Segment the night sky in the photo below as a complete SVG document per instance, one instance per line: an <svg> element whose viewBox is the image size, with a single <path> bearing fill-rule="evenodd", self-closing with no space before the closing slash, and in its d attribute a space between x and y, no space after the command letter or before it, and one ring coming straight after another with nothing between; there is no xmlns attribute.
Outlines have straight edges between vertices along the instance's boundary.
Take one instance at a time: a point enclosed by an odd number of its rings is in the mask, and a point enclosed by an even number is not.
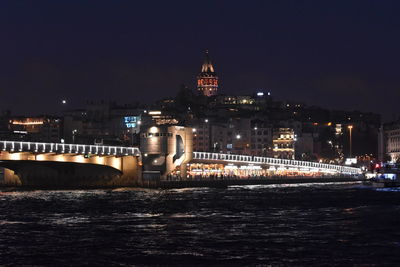
<svg viewBox="0 0 400 267"><path fill-rule="evenodd" d="M400 1L158 1L12 1L0 1L0 88L2 93L0 109L11 109L13 114L36 114L58 112L62 109L60 100L66 97L70 108L81 107L86 100L110 99L122 103L150 103L156 99L174 96L182 83L195 89L195 78L199 71L204 57L204 50L208 49L220 80L220 92L227 94L250 94L259 90L270 91L277 99L297 101L338 109L370 111L384 114L386 120L399 115L400 83L399 78L400 48Z"/></svg>

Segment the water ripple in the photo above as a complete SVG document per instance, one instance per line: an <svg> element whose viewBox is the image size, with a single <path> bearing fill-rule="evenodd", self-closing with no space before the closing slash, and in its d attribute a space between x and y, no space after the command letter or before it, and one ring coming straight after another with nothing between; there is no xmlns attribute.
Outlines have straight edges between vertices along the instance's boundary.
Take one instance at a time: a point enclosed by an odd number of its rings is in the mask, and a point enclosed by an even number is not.
<svg viewBox="0 0 400 267"><path fill-rule="evenodd" d="M397 265L400 251L400 234L397 229L400 224L400 195L398 190L377 190L350 183L325 184L241 186L229 187L225 189L197 188L166 190L148 190L132 188L101 190L16 191L3 189L0 195L0 265L132 265L259 265Z"/></svg>

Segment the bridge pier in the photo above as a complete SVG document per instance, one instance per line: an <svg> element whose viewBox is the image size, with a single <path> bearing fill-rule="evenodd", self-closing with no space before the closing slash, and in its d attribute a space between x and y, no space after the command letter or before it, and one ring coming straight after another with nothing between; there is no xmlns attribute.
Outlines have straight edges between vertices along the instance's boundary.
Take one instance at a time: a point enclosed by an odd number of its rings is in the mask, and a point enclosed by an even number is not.
<svg viewBox="0 0 400 267"><path fill-rule="evenodd" d="M22 184L21 180L17 174L12 170L5 168L4 169L4 184L11 185L20 186Z"/></svg>

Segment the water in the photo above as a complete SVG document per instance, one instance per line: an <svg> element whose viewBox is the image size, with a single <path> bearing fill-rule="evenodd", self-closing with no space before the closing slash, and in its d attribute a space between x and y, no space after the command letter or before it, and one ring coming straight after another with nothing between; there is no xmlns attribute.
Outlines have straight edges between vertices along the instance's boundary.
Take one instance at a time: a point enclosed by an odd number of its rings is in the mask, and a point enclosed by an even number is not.
<svg viewBox="0 0 400 267"><path fill-rule="evenodd" d="M0 194L0 265L11 265L179 265L279 265L397 265L400 261L400 189L373 189L357 184L342 183L335 184L275 185L231 187L227 189L213 189L205 188L170 190L119 189L115 190L33 191L11 191L3 189Z"/></svg>

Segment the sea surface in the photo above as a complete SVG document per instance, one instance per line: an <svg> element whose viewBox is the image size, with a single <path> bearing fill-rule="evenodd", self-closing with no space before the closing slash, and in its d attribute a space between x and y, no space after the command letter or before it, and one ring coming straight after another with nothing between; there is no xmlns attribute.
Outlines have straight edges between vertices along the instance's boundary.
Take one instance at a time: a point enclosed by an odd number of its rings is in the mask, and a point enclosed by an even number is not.
<svg viewBox="0 0 400 267"><path fill-rule="evenodd" d="M170 190L153 190L129 188L90 190L60 190L48 191L7 188L0 189L0 265L37 266L159 266L240 266L255 265L304 266L400 266L400 189L380 189L364 186L359 183L322 184L243 186L233 186L226 189L197 188Z"/></svg>

